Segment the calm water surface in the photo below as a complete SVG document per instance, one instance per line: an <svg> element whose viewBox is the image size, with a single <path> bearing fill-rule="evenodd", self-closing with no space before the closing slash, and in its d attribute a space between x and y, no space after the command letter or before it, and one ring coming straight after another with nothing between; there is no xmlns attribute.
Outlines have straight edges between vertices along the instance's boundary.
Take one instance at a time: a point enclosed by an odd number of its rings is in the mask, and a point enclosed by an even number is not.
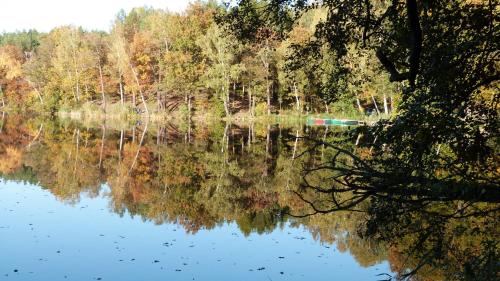
<svg viewBox="0 0 500 281"><path fill-rule="evenodd" d="M246 127L222 124L189 128L171 125L137 124L96 124L84 126L61 120L26 120L16 117L7 117L0 124L0 280L380 280L408 270L418 265L419 257L406 254L413 240L405 236L400 239L374 239L360 234L370 221L369 212L349 211L303 216L311 211L310 205L295 194L303 184L304 170L329 160L333 154L323 145L315 146L308 138L342 143L344 148L360 155L370 153L350 141L343 141L349 133L349 128L314 128L272 125ZM423 280L442 279L447 273L440 269L426 269ZM493 226L483 237L492 237L498 232ZM309 180L325 183L325 174ZM397 236L396 228L385 234ZM373 203L358 206L369 210ZM448 229L449 221L440 221ZM437 233L444 238L447 232ZM314 153L304 153L313 148Z"/></svg>
<svg viewBox="0 0 500 281"><path fill-rule="evenodd" d="M2 240L0 261L3 278L7 280L101 280L330 280L334 279L347 280L356 276L356 280L373 280L380 271L388 271L387 262L365 268L359 265L348 252L341 253L332 245L314 240L309 232L300 227L292 227L286 223L279 228L262 234L254 233L244 236L236 223L230 222L219 225L209 230L203 229L194 234L189 234L175 222L158 225L126 213L122 217L109 211L109 187L103 187L102 195L92 198L85 196L77 204L67 205L55 199L51 193L36 186L3 181L0 188L2 222L0 228Z"/></svg>

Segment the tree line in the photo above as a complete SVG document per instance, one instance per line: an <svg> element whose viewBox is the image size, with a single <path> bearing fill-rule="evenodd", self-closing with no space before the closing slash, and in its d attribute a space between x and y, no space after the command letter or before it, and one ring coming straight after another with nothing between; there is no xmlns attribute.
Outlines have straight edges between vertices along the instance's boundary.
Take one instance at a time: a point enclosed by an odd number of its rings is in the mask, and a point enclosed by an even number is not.
<svg viewBox="0 0 500 281"><path fill-rule="evenodd" d="M60 26L45 34L32 30L0 35L0 86L1 106L26 110L49 112L74 109L90 103L104 111L129 110L147 113L168 113L180 111L188 114L210 112L218 116L229 116L243 112L252 116L275 113L286 110L302 114L318 112L331 112L388 114L398 102L398 87L389 82L389 77L380 71L380 65L371 53L358 51L353 44L348 51L349 55L342 63L333 63L333 53L325 47L299 64L291 58L297 47L311 41L319 24L327 15L327 9L319 7L301 15L297 23L284 30L271 19L266 11L268 1L251 1L245 5L249 12L238 31L233 30L235 9L212 1L204 2L193 2L182 14L145 7L119 12L114 20L110 32L89 31L73 26ZM346 67L357 72L355 80L333 81L332 77L342 75ZM250 38L242 36L253 22L255 27Z"/></svg>

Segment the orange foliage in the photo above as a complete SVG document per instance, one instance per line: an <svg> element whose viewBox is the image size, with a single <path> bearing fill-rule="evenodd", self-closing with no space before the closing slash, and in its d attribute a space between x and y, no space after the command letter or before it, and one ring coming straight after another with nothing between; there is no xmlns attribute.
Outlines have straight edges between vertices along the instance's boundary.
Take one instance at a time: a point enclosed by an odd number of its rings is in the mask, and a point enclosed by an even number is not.
<svg viewBox="0 0 500 281"><path fill-rule="evenodd" d="M7 147L5 151L5 154L1 155L0 156L2 160L1 162L0 160L0 172L6 174L14 172L22 166L22 152L14 147Z"/></svg>

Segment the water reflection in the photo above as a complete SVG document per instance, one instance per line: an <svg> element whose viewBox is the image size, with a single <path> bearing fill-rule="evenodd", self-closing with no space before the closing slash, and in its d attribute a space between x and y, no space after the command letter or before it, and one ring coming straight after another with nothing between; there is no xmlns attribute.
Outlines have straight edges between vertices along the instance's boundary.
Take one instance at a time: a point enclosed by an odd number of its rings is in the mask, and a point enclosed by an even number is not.
<svg viewBox="0 0 500 281"><path fill-rule="evenodd" d="M415 199L415 193L393 196L385 191L365 193L360 189L335 189L336 173L324 163L336 163L337 170L355 171L359 160L370 156L370 148L358 146L366 138L361 135L352 138L349 128L314 128L273 125L254 125L247 127L223 124L199 125L194 128L185 128L171 124L161 125L145 123L134 126L103 124L86 127L69 121L32 119L28 121L12 115L0 122L0 173L4 179L27 182L46 189L60 200L71 205L78 205L82 197L96 198L104 194L111 211L122 216L129 215L159 224L179 225L189 233L211 230L228 223L234 224L245 237L254 234L270 234L277 228L288 226L306 229L314 239L326 245L334 244L342 252L348 251L363 268L389 260L392 272L382 272L372 279L401 278L425 280L466 279L470 277L492 280L498 277L499 230L498 223L498 200L466 202L463 197L453 198ZM330 147L331 142L341 146L342 153L335 147ZM296 236L298 241L306 237Z"/></svg>

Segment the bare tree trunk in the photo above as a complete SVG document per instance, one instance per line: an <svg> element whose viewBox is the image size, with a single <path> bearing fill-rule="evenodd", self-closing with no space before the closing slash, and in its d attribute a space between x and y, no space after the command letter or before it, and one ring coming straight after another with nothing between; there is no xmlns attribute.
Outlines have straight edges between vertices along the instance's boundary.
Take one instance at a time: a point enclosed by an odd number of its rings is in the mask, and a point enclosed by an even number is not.
<svg viewBox="0 0 500 281"><path fill-rule="evenodd" d="M249 125L248 130L248 138L247 147L250 148L251 146L251 141L252 137L251 126L253 125ZM249 152L249 149L248 150Z"/></svg>
<svg viewBox="0 0 500 281"><path fill-rule="evenodd" d="M192 124L191 115L189 115L188 120L188 143L191 143Z"/></svg>
<svg viewBox="0 0 500 281"><path fill-rule="evenodd" d="M229 133L226 138L226 151L229 151ZM228 122L228 129L231 125L230 122L229 124ZM228 164L228 160L226 157L226 161Z"/></svg>
<svg viewBox="0 0 500 281"><path fill-rule="evenodd" d="M356 100L359 112L362 114L364 113L364 110L362 106L358 96L356 94Z"/></svg>
<svg viewBox="0 0 500 281"><path fill-rule="evenodd" d="M221 143L221 153L224 153L225 149L226 138L228 138L228 135L229 123L226 123L226 125L224 131L223 137Z"/></svg>
<svg viewBox="0 0 500 281"><path fill-rule="evenodd" d="M77 78L75 79L77 79L76 82L76 99L78 103L80 100L80 88L78 76L78 72L76 71Z"/></svg>
<svg viewBox="0 0 500 281"><path fill-rule="evenodd" d="M142 91L141 86L139 82L137 74L132 64L130 64L130 67L134 76L135 81L137 85L141 98L143 105L145 109L146 113L148 116L150 115L149 110L146 103L143 92Z"/></svg>
<svg viewBox="0 0 500 281"><path fill-rule="evenodd" d="M99 169L100 169L102 165L102 161L104 146L106 131L106 127L104 124L102 127L102 131L101 146L99 160L99 166L98 164Z"/></svg>
<svg viewBox="0 0 500 281"><path fill-rule="evenodd" d="M372 144L374 144L371 146L369 152L372 153L374 146L373 145L375 145L376 141L377 143L378 136L375 136L375 137Z"/></svg>
<svg viewBox="0 0 500 281"><path fill-rule="evenodd" d="M267 90L267 114L270 115L271 115L271 98L270 87L270 83L267 81L266 84L267 82L267 87L266 92ZM265 79L267 80L267 78Z"/></svg>
<svg viewBox="0 0 500 281"><path fill-rule="evenodd" d="M161 165L161 157L160 142L162 131L163 130L158 123L157 128L157 149L158 165L158 169L160 169ZM159 177L157 182L160 183Z"/></svg>
<svg viewBox="0 0 500 281"><path fill-rule="evenodd" d="M0 125L0 133L2 132L4 124L5 118L5 111L2 111L2 119Z"/></svg>
<svg viewBox="0 0 500 281"><path fill-rule="evenodd" d="M121 106L123 107L124 105L124 93L123 89L122 76L120 75L119 89L120 97Z"/></svg>
<svg viewBox="0 0 500 281"><path fill-rule="evenodd" d="M236 92L236 84L237 83L233 82L233 96L236 97L237 97ZM234 107L234 101L233 99L233 103L231 107ZM231 102L230 98L229 101L230 102Z"/></svg>
<svg viewBox="0 0 500 281"><path fill-rule="evenodd" d="M329 129L328 125L327 127L326 125L324 135L322 141L323 142L321 154L321 158L322 160L324 159L324 155L325 147L326 139Z"/></svg>
<svg viewBox="0 0 500 281"><path fill-rule="evenodd" d="M74 166L74 174L76 174L77 166L79 151L79 141L80 135L80 131L78 128L76 136L76 150Z"/></svg>
<svg viewBox="0 0 500 281"><path fill-rule="evenodd" d="M188 119L191 120L192 107L191 98L191 94L188 94Z"/></svg>
<svg viewBox="0 0 500 281"><path fill-rule="evenodd" d="M230 95L230 82L228 78L227 81L226 85L227 85L226 89L226 93L225 97L226 99L227 110L228 116L231 116L231 112Z"/></svg>
<svg viewBox="0 0 500 281"><path fill-rule="evenodd" d="M188 143L191 143L191 126L192 128L191 120L192 122L191 113L192 108L191 101L191 95L189 92L187 99L188 105L187 103L188 109Z"/></svg>
<svg viewBox="0 0 500 281"><path fill-rule="evenodd" d="M266 85L267 103L267 114L270 115L271 113L271 98L270 85L269 81L270 65L267 58L267 54L266 57L261 59L262 62L266 72Z"/></svg>
<svg viewBox="0 0 500 281"><path fill-rule="evenodd" d="M130 174L134 167L137 161L144 139L146 133L148 128L149 118L146 122L145 127L141 136L141 137L137 151L132 164L129 170L128 174L130 175Z"/></svg>
<svg viewBox="0 0 500 281"><path fill-rule="evenodd" d="M299 129L298 131L297 129L296 134L294 145L292 157L292 162L295 159L297 150L298 142L300 136L299 135Z"/></svg>
<svg viewBox="0 0 500 281"><path fill-rule="evenodd" d="M0 84L0 94L2 103L2 107L0 108L4 108L5 107L5 103L4 99L2 86Z"/></svg>
<svg viewBox="0 0 500 281"><path fill-rule="evenodd" d="M224 97L223 100L225 112L227 117L231 116L229 109L228 103L226 97Z"/></svg>
<svg viewBox="0 0 500 281"><path fill-rule="evenodd" d="M267 125L266 136L266 150L265 167L264 171L263 176L268 176L270 172L268 160L271 158L272 158L271 151L272 147L271 140L271 125Z"/></svg>
<svg viewBox="0 0 500 281"><path fill-rule="evenodd" d="M389 110L387 98L385 93L383 94L384 110L386 115L390 114L389 113Z"/></svg>
<svg viewBox="0 0 500 281"><path fill-rule="evenodd" d="M102 67L100 63L100 61L98 65L100 79L101 93L102 95L103 109L106 114L106 103L104 87L103 76L102 71Z"/></svg>
<svg viewBox="0 0 500 281"><path fill-rule="evenodd" d="M270 146L270 129L271 131L270 125L267 126L266 135L266 156L270 155L269 154Z"/></svg>
<svg viewBox="0 0 500 281"><path fill-rule="evenodd" d="M359 133L357 138L356 141L355 146L358 146L361 139L363 135L360 133Z"/></svg>
<svg viewBox="0 0 500 281"><path fill-rule="evenodd" d="M249 87L248 92L248 111L251 117L252 115L253 117L252 106L252 94L251 87Z"/></svg>
<svg viewBox="0 0 500 281"><path fill-rule="evenodd" d="M252 99L252 116L255 116L256 100L255 95Z"/></svg>
<svg viewBox="0 0 500 281"><path fill-rule="evenodd" d="M286 190L290 190L290 186L291 178L290 174L293 167L297 152L298 142L300 136L299 134L299 130L297 130L296 133L294 144L293 152L292 154L292 158L290 162L288 173L288 176L286 186ZM280 134L281 136L281 133Z"/></svg>
<svg viewBox="0 0 500 281"><path fill-rule="evenodd" d="M33 139L28 145L27 148L29 149L38 138L40 135L43 129L43 124L41 124L37 133Z"/></svg>
<svg viewBox="0 0 500 281"><path fill-rule="evenodd" d="M161 73L160 69L158 74L157 89L157 96L157 112L159 113L161 110L162 105L161 104L160 89Z"/></svg>
<svg viewBox="0 0 500 281"><path fill-rule="evenodd" d="M228 102L228 96L227 98L228 93L226 93L230 90L226 90L226 86L222 86L222 96L224 108L227 117L231 116L230 115L230 112Z"/></svg>
<svg viewBox="0 0 500 281"><path fill-rule="evenodd" d="M77 60L77 56L76 45L72 36L71 38L71 43L73 58L72 56L73 61L73 65L75 74L76 84L76 92L75 96L76 98L76 102L78 103L80 99L80 93L79 76Z"/></svg>
<svg viewBox="0 0 500 281"><path fill-rule="evenodd" d="M297 84L298 83L294 82L294 91L296 102L297 111L300 113L302 113L301 111L300 104L300 100L298 95L298 91Z"/></svg>
<svg viewBox="0 0 500 281"><path fill-rule="evenodd" d="M121 153L123 146L124 131L122 130L121 129L120 134L119 150L119 159L121 163Z"/></svg>
<svg viewBox="0 0 500 281"><path fill-rule="evenodd" d="M371 94L372 99L374 103L375 108L377 112L377 115L380 115L380 113L377 103L373 94Z"/></svg>

